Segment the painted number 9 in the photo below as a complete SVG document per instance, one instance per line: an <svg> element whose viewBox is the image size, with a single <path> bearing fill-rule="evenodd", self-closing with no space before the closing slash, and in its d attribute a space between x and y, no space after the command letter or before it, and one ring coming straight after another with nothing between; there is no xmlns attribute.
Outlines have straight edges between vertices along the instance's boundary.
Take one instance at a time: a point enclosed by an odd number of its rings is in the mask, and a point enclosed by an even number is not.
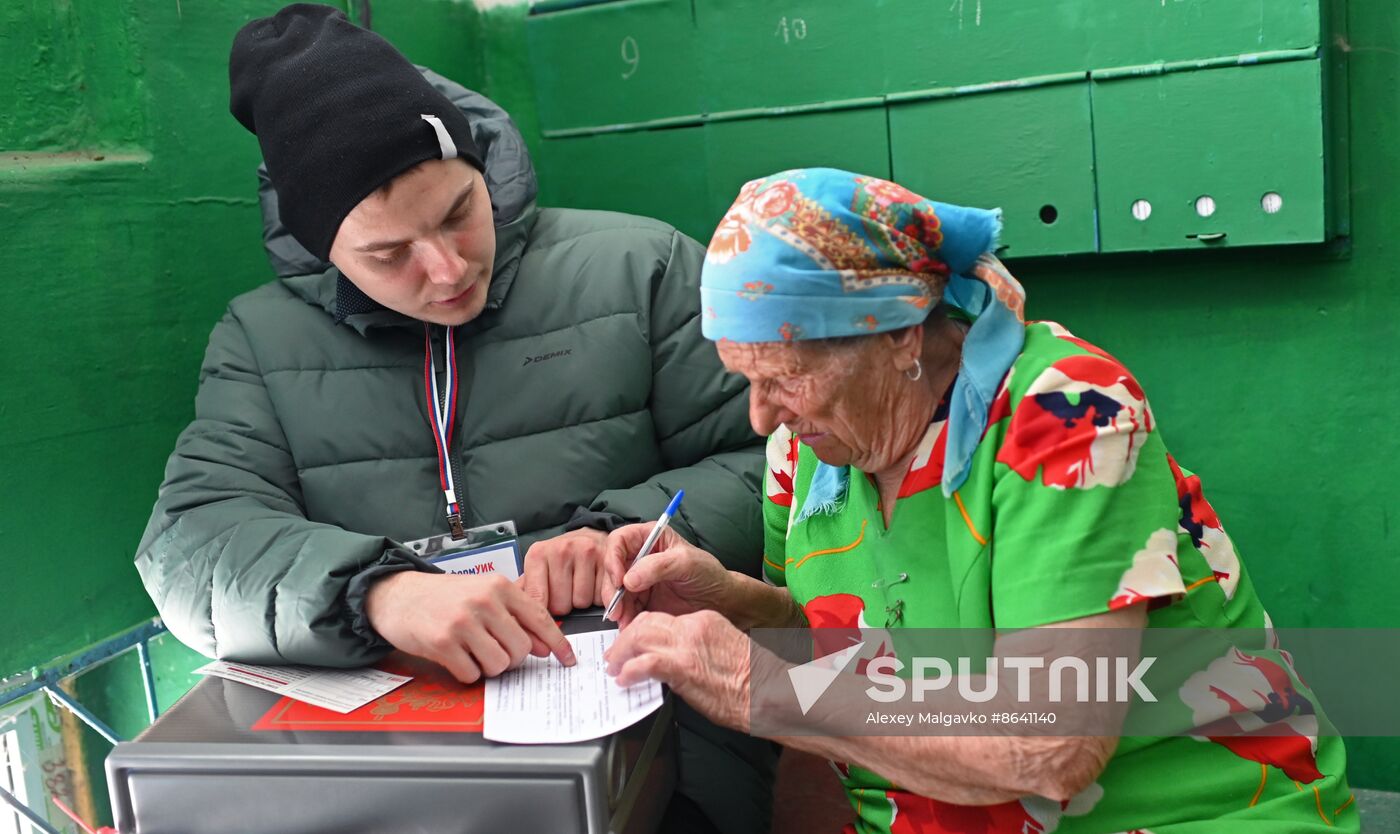
<svg viewBox="0 0 1400 834"><path fill-rule="evenodd" d="M622 80L630 79L637 71L639 64L639 48L636 39L630 35L623 38L620 49L622 60L628 65L628 69L621 74Z"/></svg>
<svg viewBox="0 0 1400 834"><path fill-rule="evenodd" d="M775 38L781 38L786 45L794 40L803 40L807 35L807 26L805 19L796 17L790 18L784 16L779 19L778 25L774 33Z"/></svg>

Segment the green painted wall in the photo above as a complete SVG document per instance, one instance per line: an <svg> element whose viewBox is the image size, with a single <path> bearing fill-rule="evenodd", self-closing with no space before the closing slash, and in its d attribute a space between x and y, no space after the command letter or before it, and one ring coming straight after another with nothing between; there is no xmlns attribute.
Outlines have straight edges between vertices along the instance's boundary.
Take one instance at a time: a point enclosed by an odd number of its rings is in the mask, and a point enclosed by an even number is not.
<svg viewBox="0 0 1400 834"><path fill-rule="evenodd" d="M21 0L0 7L0 114L0 228L7 246L7 280L0 282L0 380L0 472L7 487L0 520L0 676L78 649L154 614L130 563L167 454L189 416L204 341L228 298L271 277L260 248L253 175L257 144L227 114L226 49L239 24L281 6L277 0ZM1032 316L1057 319L1118 354L1142 378L1173 451L1203 476L1279 625L1396 626L1393 592L1400 583L1400 482L1389 476L1400 442L1388 423L1400 409L1400 295L1391 288L1400 218L1400 94L1400 20L1391 0L1350 0L1350 82L1353 237L1349 250L1293 248L1161 256L1102 256L1012 263L1028 287ZM371 22L415 59L492 95L512 113L537 153L542 152L521 5L495 6L484 12L457 0L375 2ZM118 730L134 734L144 723L144 705L130 658L84 679L79 690ZM1393 740L1352 741L1355 784L1400 789L1400 744ZM196 658L171 640L155 648L163 704L185 690ZM586 174L542 159L545 202ZM676 205L653 213L690 217L714 208ZM570 199L580 205L608 203L608 194Z"/></svg>
<svg viewBox="0 0 1400 834"><path fill-rule="evenodd" d="M176 435L190 419L198 369L207 337L230 297L273 277L262 251L256 196L257 142L228 114L227 54L233 35L244 22L282 7L280 0L22 0L0 4L0 74L0 238L6 243L6 276L0 283L0 380L0 473L5 487L0 526L0 677L78 650L155 614L130 563ZM372 21L415 59L470 84L482 84L477 13L470 2L376 3ZM122 735L135 735L145 724L145 707L134 654L102 666L78 682L79 695ZM168 706L191 685L199 658L171 638L152 645L161 703ZM99 809L107 807L100 766L107 746L90 733L85 745Z"/></svg>
<svg viewBox="0 0 1400 834"><path fill-rule="evenodd" d="M188 421L202 346L229 295L265 280L269 270L259 251L253 175L257 148L227 113L226 50L237 25L276 6L273 2L184 3L129 0L25 0L0 10L0 64L9 74L0 96L0 223L7 246L7 277L0 285L0 362L6 393L0 405L0 444L7 492L0 510L0 573L7 588L0 610L0 674L53 658L122 629L153 613L130 563L175 433Z"/></svg>
<svg viewBox="0 0 1400 834"><path fill-rule="evenodd" d="M485 58L481 45L481 17L470 0L389 0L370 3L369 26L396 45L414 61L469 87L480 86L484 71ZM363 0L357 0L350 5L358 11L357 22L364 26L364 15L357 8L365 4Z"/></svg>

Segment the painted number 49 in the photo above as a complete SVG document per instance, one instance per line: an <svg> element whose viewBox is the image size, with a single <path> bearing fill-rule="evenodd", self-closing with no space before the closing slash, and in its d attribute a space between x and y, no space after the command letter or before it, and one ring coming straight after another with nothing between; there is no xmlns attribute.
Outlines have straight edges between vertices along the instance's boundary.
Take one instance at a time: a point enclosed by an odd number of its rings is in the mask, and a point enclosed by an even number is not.
<svg viewBox="0 0 1400 834"><path fill-rule="evenodd" d="M805 20L797 17L791 18L784 16L779 20L774 36L782 39L786 45L794 40L803 40L807 35L807 26Z"/></svg>

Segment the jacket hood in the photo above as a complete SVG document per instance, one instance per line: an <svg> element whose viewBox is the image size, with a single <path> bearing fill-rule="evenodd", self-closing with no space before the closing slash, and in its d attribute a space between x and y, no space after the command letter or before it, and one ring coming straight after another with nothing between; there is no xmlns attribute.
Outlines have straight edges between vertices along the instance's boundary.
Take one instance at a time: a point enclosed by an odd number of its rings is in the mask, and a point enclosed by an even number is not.
<svg viewBox="0 0 1400 834"><path fill-rule="evenodd" d="M539 187L524 139L506 112L491 100L421 66L418 71L469 118L474 139L484 159L484 178L491 199L497 237L496 252L486 310L498 309L513 283L535 214L534 201ZM286 230L280 219L277 194L262 164L258 167L260 209L262 213L264 245L271 265L286 286L302 298L326 309L331 314L362 332L368 327L410 322L409 318L374 304L331 264L313 256ZM347 313L369 307L371 311Z"/></svg>

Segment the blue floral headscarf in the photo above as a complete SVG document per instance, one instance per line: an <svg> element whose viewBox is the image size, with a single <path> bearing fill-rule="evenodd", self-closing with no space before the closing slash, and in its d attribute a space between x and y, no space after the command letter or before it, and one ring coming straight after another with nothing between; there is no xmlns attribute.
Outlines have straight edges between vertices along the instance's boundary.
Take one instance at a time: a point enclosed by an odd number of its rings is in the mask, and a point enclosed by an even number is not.
<svg viewBox="0 0 1400 834"><path fill-rule="evenodd" d="M749 343L828 338L891 331L923 322L941 299L974 319L964 342L959 374L950 399L943 491L949 497L966 479L995 391L1024 345L1023 289L993 254L1001 227L1001 212L934 203L892 182L833 169L798 169L747 183L718 227L708 249L701 278L702 330L707 339ZM808 500L797 520L840 504L848 470L823 464L814 477Z"/></svg>

